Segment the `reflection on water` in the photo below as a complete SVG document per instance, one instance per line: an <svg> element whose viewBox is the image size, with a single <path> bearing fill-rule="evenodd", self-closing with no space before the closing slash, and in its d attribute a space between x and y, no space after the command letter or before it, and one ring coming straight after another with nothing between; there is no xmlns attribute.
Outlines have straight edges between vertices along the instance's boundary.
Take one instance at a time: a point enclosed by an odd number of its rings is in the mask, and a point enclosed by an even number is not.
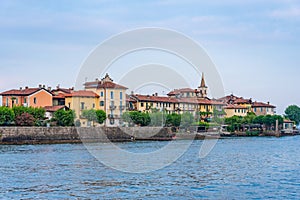
<svg viewBox="0 0 300 200"><path fill-rule="evenodd" d="M88 152L83 145L77 144L45 145L0 146L0 199L28 199L32 198L49 199L63 198L68 199L88 198L95 199L117 199L121 198L160 199L193 199L197 198L222 199L251 199L256 198L299 199L300 181L300 157L298 152L300 140L300 136L295 137L273 138L240 138L219 140L212 152L205 158L199 160L199 152L202 141L195 141L190 148L181 158L171 165L163 169L154 172L143 174L132 174L116 171L103 165L92 156ZM135 152L148 152L164 146L168 142L135 142L133 143L119 143L119 147Z"/></svg>

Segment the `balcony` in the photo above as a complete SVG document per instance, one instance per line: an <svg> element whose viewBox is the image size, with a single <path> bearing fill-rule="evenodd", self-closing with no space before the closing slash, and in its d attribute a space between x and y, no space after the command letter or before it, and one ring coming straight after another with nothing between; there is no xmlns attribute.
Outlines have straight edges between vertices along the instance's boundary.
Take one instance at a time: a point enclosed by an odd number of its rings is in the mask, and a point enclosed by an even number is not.
<svg viewBox="0 0 300 200"><path fill-rule="evenodd" d="M110 110L115 110L116 108L116 106L112 105L109 106Z"/></svg>
<svg viewBox="0 0 300 200"><path fill-rule="evenodd" d="M125 110L126 106L120 105L119 108L121 110Z"/></svg>

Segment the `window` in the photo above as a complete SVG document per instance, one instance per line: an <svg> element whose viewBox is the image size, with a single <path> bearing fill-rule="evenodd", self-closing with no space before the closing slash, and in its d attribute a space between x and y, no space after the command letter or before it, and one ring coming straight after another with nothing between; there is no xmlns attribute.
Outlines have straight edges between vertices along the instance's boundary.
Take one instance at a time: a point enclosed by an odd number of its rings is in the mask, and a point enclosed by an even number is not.
<svg viewBox="0 0 300 200"><path fill-rule="evenodd" d="M18 104L18 98L16 98L16 104Z"/></svg>
<svg viewBox="0 0 300 200"><path fill-rule="evenodd" d="M124 93L120 92L120 100L124 99L123 98L123 94Z"/></svg>
<svg viewBox="0 0 300 200"><path fill-rule="evenodd" d="M254 112L256 112L256 108L254 108Z"/></svg>
<svg viewBox="0 0 300 200"><path fill-rule="evenodd" d="M71 108L71 103L68 103L68 107Z"/></svg>
<svg viewBox="0 0 300 200"><path fill-rule="evenodd" d="M95 108L95 104L93 102L93 108Z"/></svg>
<svg viewBox="0 0 300 200"><path fill-rule="evenodd" d="M144 103L141 103L141 107L144 107Z"/></svg>
<svg viewBox="0 0 300 200"><path fill-rule="evenodd" d="M104 101L100 101L100 106L104 106Z"/></svg>
<svg viewBox="0 0 300 200"><path fill-rule="evenodd" d="M115 92L111 91L111 96L110 94L112 100L113 98L114 100L114 93Z"/></svg>
<svg viewBox="0 0 300 200"><path fill-rule="evenodd" d="M9 102L8 97L6 97L6 105L8 108Z"/></svg>
<svg viewBox="0 0 300 200"><path fill-rule="evenodd" d="M263 112L263 108L261 106L261 112Z"/></svg>
<svg viewBox="0 0 300 200"><path fill-rule="evenodd" d="M34 98L34 104L38 103L37 102L37 100L35 96Z"/></svg>
<svg viewBox="0 0 300 200"><path fill-rule="evenodd" d="M24 103L27 103L27 98L25 97L24 99Z"/></svg>
<svg viewBox="0 0 300 200"><path fill-rule="evenodd" d="M102 90L100 93L101 98L102 97L104 96L104 92Z"/></svg>
<svg viewBox="0 0 300 200"><path fill-rule="evenodd" d="M83 110L85 105L84 102L81 102L81 110Z"/></svg>

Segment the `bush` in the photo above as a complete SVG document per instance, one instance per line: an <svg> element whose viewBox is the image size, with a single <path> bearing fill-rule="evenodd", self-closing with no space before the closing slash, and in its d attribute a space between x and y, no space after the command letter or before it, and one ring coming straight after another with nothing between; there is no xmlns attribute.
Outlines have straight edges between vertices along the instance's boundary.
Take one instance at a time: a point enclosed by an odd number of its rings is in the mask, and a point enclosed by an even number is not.
<svg viewBox="0 0 300 200"><path fill-rule="evenodd" d="M9 108L5 107L0 107L0 125L8 125L12 124L15 120L15 115L13 111Z"/></svg>
<svg viewBox="0 0 300 200"><path fill-rule="evenodd" d="M21 126L34 126L35 122L35 120L33 116L31 114L27 113L22 113L22 114L17 116L15 120L16 121L16 125Z"/></svg>
<svg viewBox="0 0 300 200"><path fill-rule="evenodd" d="M75 114L73 110L69 110L67 111L63 110L59 110L55 112L54 113L53 121L56 121L57 125L60 126L74 126L74 124Z"/></svg>

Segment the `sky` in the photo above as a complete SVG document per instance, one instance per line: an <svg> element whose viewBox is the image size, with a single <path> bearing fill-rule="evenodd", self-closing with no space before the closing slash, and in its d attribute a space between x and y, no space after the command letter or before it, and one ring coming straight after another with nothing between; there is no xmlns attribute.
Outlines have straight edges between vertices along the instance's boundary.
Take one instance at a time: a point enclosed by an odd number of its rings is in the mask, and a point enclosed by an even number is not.
<svg viewBox="0 0 300 200"><path fill-rule="evenodd" d="M300 105L299 93L300 57L300 1L294 0L246 0L242 1L234 0L215 0L205 1L197 0L175 1L169 0L137 1L91 0L87 1L79 0L44 1L36 0L1 0L0 7L0 91L27 86L36 87L39 83L54 87L58 84L62 87L70 87L74 85L82 64L89 54L97 45L113 35L128 30L145 27L160 27L174 30L184 34L193 39L203 47L215 64L222 79L225 93L240 96L270 103L277 106L277 113L281 114L288 105L293 104Z"/></svg>

